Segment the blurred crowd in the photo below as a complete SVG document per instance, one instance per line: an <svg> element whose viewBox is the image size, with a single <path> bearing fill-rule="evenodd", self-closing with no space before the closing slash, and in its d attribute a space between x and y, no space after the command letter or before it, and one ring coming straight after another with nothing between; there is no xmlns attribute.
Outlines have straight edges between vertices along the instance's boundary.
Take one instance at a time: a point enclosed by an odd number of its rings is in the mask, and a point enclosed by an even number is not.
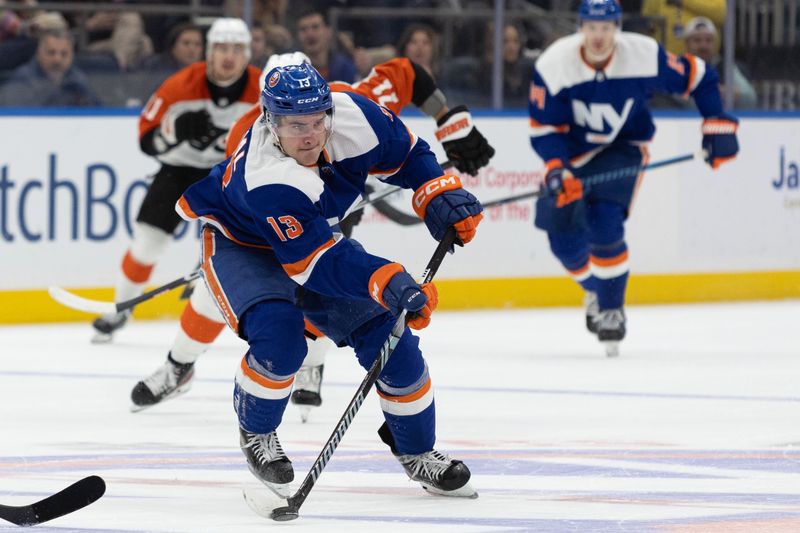
<svg viewBox="0 0 800 533"><path fill-rule="evenodd" d="M204 59L204 35L209 21L177 15L153 15L135 10L137 4L167 4L145 0L92 1L99 5L124 4L117 9L92 12L66 13L36 10L36 0L24 0L31 9L13 10L0 0L0 106L141 106L164 79L181 68ZM251 0L252 64L262 68L271 54L300 50L310 57L315 67L329 80L353 82L369 74L373 65L398 56L408 57L428 70L452 99L474 107L490 107L494 50L490 0L344 0L325 2L289 2L285 0ZM671 53L692 52L720 69L721 29L725 18L726 0L623 0L624 29L656 36ZM502 29L503 93L504 108L526 107L531 67L537 56L555 39L574 30L574 0L506 0L506 8L521 16L510 17ZM757 106L757 94L743 67L736 65L732 76L737 108L751 108ZM384 8L449 8L448 15L390 17L362 15L366 11ZM202 5L218 7L228 15L243 17L243 0L204 0ZM335 28L329 16L331 7L351 9L354 16L338 15ZM655 105L682 108L692 103L662 98ZM458 17L452 13L473 13L479 10L486 12L486 17Z"/></svg>

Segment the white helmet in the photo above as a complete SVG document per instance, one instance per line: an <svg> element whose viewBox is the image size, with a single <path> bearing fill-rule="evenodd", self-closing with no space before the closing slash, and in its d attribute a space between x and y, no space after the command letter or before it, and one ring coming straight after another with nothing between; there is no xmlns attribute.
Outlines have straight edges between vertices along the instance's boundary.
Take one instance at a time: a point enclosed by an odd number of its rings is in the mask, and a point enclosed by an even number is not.
<svg viewBox="0 0 800 533"><path fill-rule="evenodd" d="M251 42L251 34L246 24L242 19L236 18L219 18L214 21L207 33L206 38L207 45L206 52L206 56L208 57L214 44L219 43L232 43L244 45L246 57L249 60L251 52L250 46Z"/></svg>
<svg viewBox="0 0 800 533"><path fill-rule="evenodd" d="M274 54L270 56L264 68L260 77L260 88L262 92L266 83L266 76L271 70L277 67L284 67L290 65L299 65L304 63L311 64L310 58L302 52L295 52L280 54Z"/></svg>

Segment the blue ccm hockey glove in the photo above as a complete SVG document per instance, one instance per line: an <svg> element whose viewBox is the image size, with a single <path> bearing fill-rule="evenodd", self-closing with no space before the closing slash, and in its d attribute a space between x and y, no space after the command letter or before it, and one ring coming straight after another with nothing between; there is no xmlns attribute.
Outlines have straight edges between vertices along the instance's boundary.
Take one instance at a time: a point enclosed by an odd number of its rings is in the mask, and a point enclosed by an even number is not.
<svg viewBox="0 0 800 533"><path fill-rule="evenodd" d="M393 315L397 316L404 310L408 311L408 326L418 330L424 328L430 324L431 315L438 305L438 291L433 283L429 283L419 286L399 263L389 263L376 270L369 279L370 294L377 302L388 309Z"/></svg>
<svg viewBox="0 0 800 533"><path fill-rule="evenodd" d="M736 133L738 129L738 119L731 115L726 113L722 113L715 117L707 117L704 121L702 127L703 138L702 141L702 146L705 152L705 160L713 169L717 169L720 165L735 158L739 150L739 147Z"/></svg>
<svg viewBox="0 0 800 533"><path fill-rule="evenodd" d="M462 188L459 177L454 175L445 175L425 183L416 190L412 198L413 207L418 216L423 219L430 233L437 241L441 241L447 229L452 225L456 228L459 246L470 242L474 237L478 226L483 217L482 213L483 209L477 198Z"/></svg>

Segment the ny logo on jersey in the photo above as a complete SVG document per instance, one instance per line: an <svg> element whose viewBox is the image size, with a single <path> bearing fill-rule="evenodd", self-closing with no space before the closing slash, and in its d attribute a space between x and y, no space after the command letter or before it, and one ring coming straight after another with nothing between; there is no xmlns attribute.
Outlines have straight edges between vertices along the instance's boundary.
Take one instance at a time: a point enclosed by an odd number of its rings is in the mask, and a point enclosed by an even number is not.
<svg viewBox="0 0 800 533"><path fill-rule="evenodd" d="M576 124L593 131L586 134L586 141L593 144L610 144L616 137L627 120L634 103L634 98L627 98L623 107L622 113L618 114L612 105L607 103L592 103L587 106L582 100L572 100L573 116ZM612 129L606 134L606 123Z"/></svg>

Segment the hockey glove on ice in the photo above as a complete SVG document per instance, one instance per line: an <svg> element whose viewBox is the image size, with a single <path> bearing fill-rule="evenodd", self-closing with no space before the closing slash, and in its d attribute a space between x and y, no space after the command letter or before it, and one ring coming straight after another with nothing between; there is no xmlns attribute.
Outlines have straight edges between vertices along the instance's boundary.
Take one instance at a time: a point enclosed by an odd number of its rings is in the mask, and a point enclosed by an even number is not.
<svg viewBox="0 0 800 533"><path fill-rule="evenodd" d="M583 188L582 183L579 179L575 178L569 170L564 168L558 160L547 162L547 171L544 184L547 196L556 196L556 207L560 208L579 200L583 197Z"/></svg>
<svg viewBox="0 0 800 533"><path fill-rule="evenodd" d="M445 175L425 183L416 190L412 198L413 207L418 216L423 219L431 235L440 242L449 226L454 226L457 232L458 244L462 245L471 241L474 237L478 226L483 217L482 212L483 208L477 198L461 187L460 179L454 175Z"/></svg>
<svg viewBox="0 0 800 533"><path fill-rule="evenodd" d="M475 176L479 169L488 164L489 160L495 155L495 149L489 145L485 137L474 127L471 115L466 106L460 105L451 109L436 122L439 127L435 133L438 141L442 144L447 156L459 171Z"/></svg>
<svg viewBox="0 0 800 533"><path fill-rule="evenodd" d="M438 293L433 283L428 283L421 286L397 263L390 263L380 268L373 273L370 279L370 293L375 300L396 316L404 310L408 311L408 326L417 330L425 328L430 322L431 315L438 305Z"/></svg>
<svg viewBox="0 0 800 533"><path fill-rule="evenodd" d="M713 169L717 169L720 165L735 158L739 150L738 142L736 134L738 127L738 119L733 116L722 112L719 116L706 118L703 123L702 128L703 137L702 142L702 146L705 153L705 160Z"/></svg>

